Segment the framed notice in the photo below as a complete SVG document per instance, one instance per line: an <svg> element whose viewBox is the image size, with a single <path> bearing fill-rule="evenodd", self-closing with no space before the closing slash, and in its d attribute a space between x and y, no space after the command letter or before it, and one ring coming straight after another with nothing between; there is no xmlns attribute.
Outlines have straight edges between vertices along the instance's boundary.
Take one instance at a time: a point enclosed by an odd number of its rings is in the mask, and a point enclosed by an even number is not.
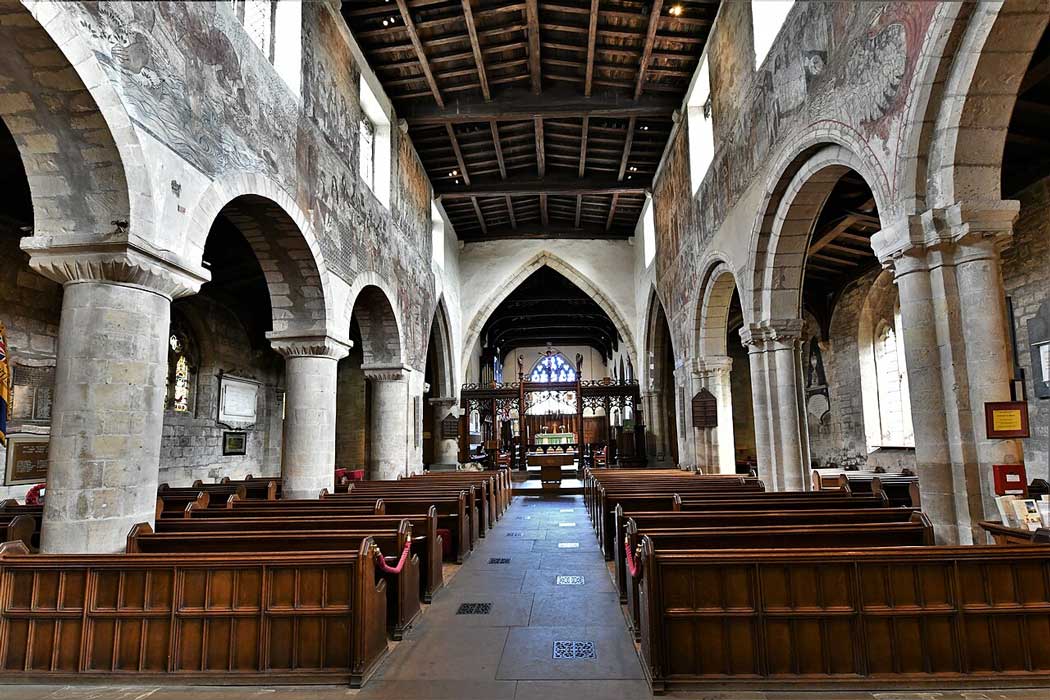
<svg viewBox="0 0 1050 700"><path fill-rule="evenodd" d="M259 383L255 381L229 375L221 375L218 414L217 420L220 424L235 428L245 428L255 425L257 418L257 402Z"/></svg>
<svg viewBox="0 0 1050 700"><path fill-rule="evenodd" d="M232 432L223 432L223 456L239 456L246 455L247 445L247 434L242 431L236 431Z"/></svg>
<svg viewBox="0 0 1050 700"><path fill-rule="evenodd" d="M48 436L32 435L12 435L8 437L5 481L5 485L31 484L40 483L46 481L48 468L49 454L49 440Z"/></svg>
<svg viewBox="0 0 1050 700"><path fill-rule="evenodd" d="M985 404L987 438L993 439L1026 438L1030 436L1028 409L1027 403L1022 401L1012 401L1008 402L989 402Z"/></svg>

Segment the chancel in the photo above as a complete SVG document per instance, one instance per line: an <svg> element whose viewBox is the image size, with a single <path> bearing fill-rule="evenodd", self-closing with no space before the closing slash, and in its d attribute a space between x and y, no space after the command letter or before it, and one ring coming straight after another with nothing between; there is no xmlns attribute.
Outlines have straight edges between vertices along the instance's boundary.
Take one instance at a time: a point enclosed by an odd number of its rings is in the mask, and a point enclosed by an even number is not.
<svg viewBox="0 0 1050 700"><path fill-rule="evenodd" d="M943 2L744 0L0 0L0 698L396 698L407 700L711 697L739 700L810 697L1050 700L1050 56L1050 0Z"/></svg>

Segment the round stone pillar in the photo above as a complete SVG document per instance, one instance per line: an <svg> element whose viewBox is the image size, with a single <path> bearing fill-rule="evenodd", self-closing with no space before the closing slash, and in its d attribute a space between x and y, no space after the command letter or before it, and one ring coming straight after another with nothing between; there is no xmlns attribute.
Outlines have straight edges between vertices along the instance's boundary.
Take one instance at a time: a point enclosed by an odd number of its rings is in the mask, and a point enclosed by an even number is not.
<svg viewBox="0 0 1050 700"><path fill-rule="evenodd" d="M801 321L793 327L777 330L771 339L773 362L775 367L777 431L777 443L774 448L779 448L779 463L783 489L790 491L807 491L809 463L808 427L804 421L804 408L800 378L800 355Z"/></svg>
<svg viewBox="0 0 1050 700"><path fill-rule="evenodd" d="M194 293L207 278L205 270L192 272L124 243L47 248L28 238L21 244L31 254L30 267L64 286L55 380L46 496L41 535L42 553L110 553L124 551L129 530L138 522L154 522L166 387L171 299Z"/></svg>
<svg viewBox="0 0 1050 700"><path fill-rule="evenodd" d="M291 499L316 498L322 489L334 490L337 371L338 361L349 353L350 341L341 341L325 335L289 337L270 334L272 348L285 357L286 378L285 421L283 436L282 497Z"/></svg>
<svg viewBox="0 0 1050 700"><path fill-rule="evenodd" d="M753 415L756 449L756 466L759 479L763 481L767 490L780 490L775 461L776 457L773 449L772 408L768 390L769 389L766 344L765 337L757 327L745 328L740 329L741 340L748 352L751 380Z"/></svg>
<svg viewBox="0 0 1050 700"><path fill-rule="evenodd" d="M369 450L368 464L369 478L391 480L407 473L409 466L409 442L410 436L408 415L409 395L408 368L400 366L384 367L367 365L362 368L371 388Z"/></svg>

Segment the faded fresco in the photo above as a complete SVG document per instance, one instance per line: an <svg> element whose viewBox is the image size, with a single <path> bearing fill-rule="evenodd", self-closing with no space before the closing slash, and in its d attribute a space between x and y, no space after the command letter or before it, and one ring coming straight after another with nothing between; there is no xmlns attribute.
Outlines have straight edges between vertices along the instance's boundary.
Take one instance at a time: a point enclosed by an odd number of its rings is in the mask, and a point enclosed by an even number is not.
<svg viewBox="0 0 1050 700"><path fill-rule="evenodd" d="M430 267L430 189L410 141L396 126L392 130L392 206L389 212L356 176L359 113L358 72L336 23L343 21L322 3L303 3L303 78L301 107L224 3L99 2L69 4L69 10L117 87L134 122L211 179L235 171L262 172L293 194L319 233L324 256L331 271L351 284L363 272L372 270L396 286L399 306L405 322L407 364L422 369L429 325L418 321L420 310L434 308L434 288Z"/></svg>
<svg viewBox="0 0 1050 700"><path fill-rule="evenodd" d="M657 241L657 286L666 301L677 348L689 347L686 341L688 309L696 302L700 270L695 269L706 246L742 193L757 181L766 182L774 144L784 144L817 122L831 121L858 134L890 174L897 166L897 142L908 89L936 3L902 2L881 3L827 2L801 3L782 31L795 36L777 41L765 65L773 69L756 72L743 103L732 122L719 128L718 153L696 198L690 196L687 124L683 120L654 191ZM712 62L723 61L719 51L730 53L737 49L727 41L711 40ZM749 27L734 28L723 23L718 30L734 36L751 33ZM725 15L730 22L751 21L744 12ZM739 58L730 54L725 60L732 62Z"/></svg>

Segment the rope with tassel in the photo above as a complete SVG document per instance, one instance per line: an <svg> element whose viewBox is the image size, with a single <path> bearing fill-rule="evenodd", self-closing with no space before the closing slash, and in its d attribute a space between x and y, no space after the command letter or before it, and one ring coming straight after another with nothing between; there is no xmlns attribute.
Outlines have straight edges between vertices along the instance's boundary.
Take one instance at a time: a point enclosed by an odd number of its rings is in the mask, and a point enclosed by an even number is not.
<svg viewBox="0 0 1050 700"><path fill-rule="evenodd" d="M632 578L637 578L641 571L641 564L635 560L634 552L632 552L630 545L630 538L626 535L624 541L625 544L626 562L629 572Z"/></svg>
<svg viewBox="0 0 1050 700"><path fill-rule="evenodd" d="M396 575L401 573L408 559L412 540L407 539L399 560L396 566L392 567L387 564L386 559L377 545L373 544L373 554L376 555L376 561L379 568L387 574Z"/></svg>

